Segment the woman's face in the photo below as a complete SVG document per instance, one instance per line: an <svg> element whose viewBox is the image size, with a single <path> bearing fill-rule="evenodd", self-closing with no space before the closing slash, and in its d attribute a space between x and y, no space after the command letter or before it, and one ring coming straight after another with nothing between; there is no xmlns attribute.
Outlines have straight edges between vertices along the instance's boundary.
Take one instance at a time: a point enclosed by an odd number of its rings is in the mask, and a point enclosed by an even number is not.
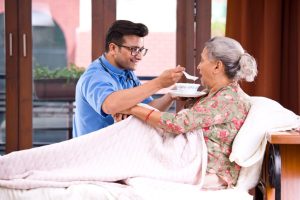
<svg viewBox="0 0 300 200"><path fill-rule="evenodd" d="M199 71L199 75L201 83L201 85L205 87L206 88L210 89L212 86L214 82L214 75L213 71L217 63L216 61L209 60L207 50L208 49L204 48L201 54L201 60L197 67L197 68Z"/></svg>

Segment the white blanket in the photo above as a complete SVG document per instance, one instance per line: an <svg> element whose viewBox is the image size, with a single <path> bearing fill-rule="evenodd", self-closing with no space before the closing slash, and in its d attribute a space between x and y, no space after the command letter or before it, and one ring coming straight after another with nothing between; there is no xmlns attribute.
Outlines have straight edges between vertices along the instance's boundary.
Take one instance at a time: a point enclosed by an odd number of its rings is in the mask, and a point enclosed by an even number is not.
<svg viewBox="0 0 300 200"><path fill-rule="evenodd" d="M67 141L55 144L28 150L19 151L0 157L0 186L9 188L22 189L29 189L43 187L67 187L74 184L83 183L99 183L103 181L109 182L127 179L133 177L144 177L175 182L192 184L197 185L201 185L201 177L205 175L207 155L206 148L201 130L187 134L175 136L170 134L164 134L135 118L131 117L114 125L87 135Z"/></svg>

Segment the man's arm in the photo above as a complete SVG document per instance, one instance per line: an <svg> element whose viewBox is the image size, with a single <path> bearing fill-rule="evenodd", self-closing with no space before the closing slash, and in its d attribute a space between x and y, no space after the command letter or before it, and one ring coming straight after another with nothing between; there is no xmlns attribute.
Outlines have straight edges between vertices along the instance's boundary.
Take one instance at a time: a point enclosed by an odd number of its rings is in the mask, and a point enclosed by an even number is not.
<svg viewBox="0 0 300 200"><path fill-rule="evenodd" d="M183 67L177 66L176 68L164 71L160 76L140 86L129 89L121 90L114 92L107 97L104 101L102 105L102 110L107 114L114 114L127 109L141 102L148 97L155 93L159 90L170 86L179 81L182 76Z"/></svg>

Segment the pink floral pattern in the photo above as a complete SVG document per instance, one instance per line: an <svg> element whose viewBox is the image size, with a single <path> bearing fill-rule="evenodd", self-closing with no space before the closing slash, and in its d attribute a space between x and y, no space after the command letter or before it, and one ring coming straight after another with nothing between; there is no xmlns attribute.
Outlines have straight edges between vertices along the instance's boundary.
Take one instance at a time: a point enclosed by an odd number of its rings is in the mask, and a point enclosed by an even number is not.
<svg viewBox="0 0 300 200"><path fill-rule="evenodd" d="M243 124L250 108L249 96L244 93L237 83L233 83L208 96L202 97L195 103L191 109L185 109L176 114L172 113L163 113L160 123L162 128L166 131L178 134L186 133L200 128L203 130L204 136L208 151L208 160L207 173L216 174L222 179L227 182L229 188L236 184L240 169L240 166L233 162L229 162L229 156L232 150L232 143L237 133Z"/></svg>

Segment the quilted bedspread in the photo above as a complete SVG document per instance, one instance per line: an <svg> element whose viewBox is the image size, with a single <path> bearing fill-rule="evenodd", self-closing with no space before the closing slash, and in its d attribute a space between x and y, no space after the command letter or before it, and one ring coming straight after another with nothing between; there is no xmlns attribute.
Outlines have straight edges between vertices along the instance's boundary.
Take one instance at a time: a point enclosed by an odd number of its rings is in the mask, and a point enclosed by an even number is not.
<svg viewBox="0 0 300 200"><path fill-rule="evenodd" d="M135 177L142 177L188 184L201 185L201 180L205 173L207 156L206 152L206 148L201 131L193 132L186 134L176 136L162 132L147 125L134 117L129 118L106 128L83 136L59 143L31 149L14 152L0 157L0 187L19 189L28 189L44 187L67 187L76 184L90 183L113 182Z"/></svg>

